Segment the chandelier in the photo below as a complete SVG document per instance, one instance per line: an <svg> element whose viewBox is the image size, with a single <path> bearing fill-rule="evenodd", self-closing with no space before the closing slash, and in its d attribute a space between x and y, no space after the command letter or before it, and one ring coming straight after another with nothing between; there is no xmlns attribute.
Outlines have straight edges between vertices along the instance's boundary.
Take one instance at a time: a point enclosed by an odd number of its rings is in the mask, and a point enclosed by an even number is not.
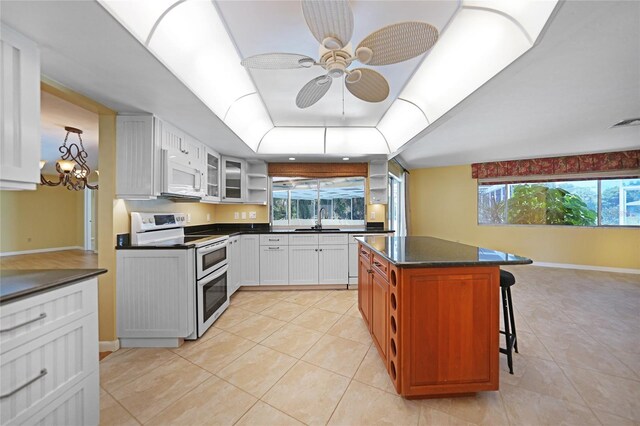
<svg viewBox="0 0 640 426"><path fill-rule="evenodd" d="M91 172L87 164L86 159L88 155L84 148L81 136L82 130L76 128L65 126L67 132L63 143L59 150L61 154L61 160L56 161L56 170L58 173L58 181L54 182L47 180L41 172L40 176L42 185L55 186L63 185L70 190L83 190L86 188L93 190L98 190L98 185L90 185L87 180ZM73 143L66 144L70 133L75 133L78 137L80 145ZM40 170L45 165L45 161L40 161Z"/></svg>

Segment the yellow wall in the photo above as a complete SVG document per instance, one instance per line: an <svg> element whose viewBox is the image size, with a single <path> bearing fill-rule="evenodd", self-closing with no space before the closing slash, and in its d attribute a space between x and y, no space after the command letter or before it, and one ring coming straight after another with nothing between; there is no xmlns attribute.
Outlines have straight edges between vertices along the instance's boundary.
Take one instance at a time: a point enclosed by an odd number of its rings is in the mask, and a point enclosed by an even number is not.
<svg viewBox="0 0 640 426"><path fill-rule="evenodd" d="M36 191L0 191L0 252L10 252L63 247L83 246L84 195L83 191L72 191L60 186L56 187L42 186L38 185Z"/></svg>
<svg viewBox="0 0 640 426"><path fill-rule="evenodd" d="M410 170L410 235L426 235L478 246L510 252L528 257L535 261L542 262L636 269L640 269L640 230L625 228L582 228L566 226L492 226L477 224L477 181L471 178L471 169L469 165L424 169Z"/></svg>
<svg viewBox="0 0 640 426"><path fill-rule="evenodd" d="M217 223L269 223L269 210L268 206L262 205L244 205L240 204L236 205L220 204L215 206L215 219ZM249 212L256 212L256 219L249 219ZM239 212L240 219L234 219L234 213ZM246 213L246 219L242 219L242 212Z"/></svg>

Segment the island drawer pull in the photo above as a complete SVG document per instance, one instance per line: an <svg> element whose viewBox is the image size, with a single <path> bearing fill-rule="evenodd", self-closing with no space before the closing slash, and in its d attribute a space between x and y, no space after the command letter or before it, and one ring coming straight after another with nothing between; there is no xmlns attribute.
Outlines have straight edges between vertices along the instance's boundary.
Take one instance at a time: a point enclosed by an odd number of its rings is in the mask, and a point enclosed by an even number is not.
<svg viewBox="0 0 640 426"><path fill-rule="evenodd" d="M368 255L367 251L363 250L361 250L361 254L364 255Z"/></svg>
<svg viewBox="0 0 640 426"><path fill-rule="evenodd" d="M269 250L279 250L282 248L278 247L268 247Z"/></svg>
<svg viewBox="0 0 640 426"><path fill-rule="evenodd" d="M379 262L374 260L374 262L373 262L376 267L382 267L383 265Z"/></svg>
<svg viewBox="0 0 640 426"><path fill-rule="evenodd" d="M13 326L5 329L0 329L0 333L8 332L19 328L27 325L34 322L39 321L47 317L47 313L42 313L37 317L22 323Z"/></svg>
<svg viewBox="0 0 640 426"><path fill-rule="evenodd" d="M3 399L11 396L18 392L22 389L28 386L38 380L42 378L48 374L48 372L46 368L44 368L40 371L39 375L31 379L25 383L13 390L5 394L0 395L0 399Z"/></svg>

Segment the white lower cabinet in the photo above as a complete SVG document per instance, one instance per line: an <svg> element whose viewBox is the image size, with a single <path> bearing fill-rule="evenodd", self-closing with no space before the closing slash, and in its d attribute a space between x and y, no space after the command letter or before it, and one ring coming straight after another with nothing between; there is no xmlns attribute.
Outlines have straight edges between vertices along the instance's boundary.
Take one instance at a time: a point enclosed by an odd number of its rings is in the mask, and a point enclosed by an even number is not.
<svg viewBox="0 0 640 426"><path fill-rule="evenodd" d="M240 247L242 263L241 274L241 280L240 285L245 286L256 286L260 284L260 264L259 260L260 256L260 250L259 235L242 235Z"/></svg>
<svg viewBox="0 0 640 426"><path fill-rule="evenodd" d="M241 248L241 243L240 236L229 237L227 250L228 252L228 271L227 275L229 296L235 293L240 286L242 273L242 265L243 267Z"/></svg>
<svg viewBox="0 0 640 426"><path fill-rule="evenodd" d="M342 244L340 245L319 245L319 275L318 284L348 284L348 244Z"/></svg>
<svg viewBox="0 0 640 426"><path fill-rule="evenodd" d="M0 334L0 424L38 424L97 425L99 421L97 279L93 278L83 282L71 285L3 305L0 317L0 330L11 330ZM68 315L60 315L66 308L72 312Z"/></svg>
<svg viewBox="0 0 640 426"><path fill-rule="evenodd" d="M289 285L309 285L318 284L318 279L319 265L318 261L319 255L319 250L317 245L302 245L298 246L289 246Z"/></svg>
<svg viewBox="0 0 640 426"><path fill-rule="evenodd" d="M285 285L289 284L288 270L289 260L288 246L284 245L267 246L260 246L260 285Z"/></svg>

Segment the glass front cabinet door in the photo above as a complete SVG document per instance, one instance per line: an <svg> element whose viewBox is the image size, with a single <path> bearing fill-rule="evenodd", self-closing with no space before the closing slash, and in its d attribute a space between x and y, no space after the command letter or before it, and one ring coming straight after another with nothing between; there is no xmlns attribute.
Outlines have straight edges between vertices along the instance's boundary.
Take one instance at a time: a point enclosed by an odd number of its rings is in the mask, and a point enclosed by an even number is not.
<svg viewBox="0 0 640 426"><path fill-rule="evenodd" d="M244 201L245 187L246 164L244 160L227 157L222 157L222 176L223 180L222 185L222 202L240 202Z"/></svg>
<svg viewBox="0 0 640 426"><path fill-rule="evenodd" d="M206 193L204 198L203 196L203 201L208 202L220 202L220 156L214 151L207 149L206 152L206 187L205 189Z"/></svg>

